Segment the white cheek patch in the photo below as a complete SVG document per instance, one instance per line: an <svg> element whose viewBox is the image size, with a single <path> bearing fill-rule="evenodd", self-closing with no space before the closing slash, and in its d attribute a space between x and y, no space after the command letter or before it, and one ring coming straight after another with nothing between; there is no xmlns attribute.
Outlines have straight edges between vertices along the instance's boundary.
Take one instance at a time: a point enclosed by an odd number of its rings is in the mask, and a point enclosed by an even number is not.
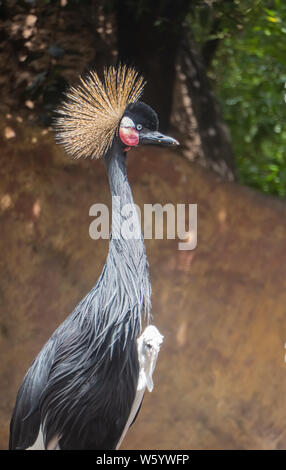
<svg viewBox="0 0 286 470"><path fill-rule="evenodd" d="M124 116L121 121L120 124L120 128L124 127L125 128L135 128L135 124L132 119L126 116Z"/></svg>

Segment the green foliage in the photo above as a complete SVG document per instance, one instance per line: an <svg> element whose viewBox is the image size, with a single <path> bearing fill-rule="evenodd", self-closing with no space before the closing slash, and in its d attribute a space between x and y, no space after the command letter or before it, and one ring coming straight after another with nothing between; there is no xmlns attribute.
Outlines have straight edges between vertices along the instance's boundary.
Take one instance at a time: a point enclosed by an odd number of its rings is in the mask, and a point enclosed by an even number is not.
<svg viewBox="0 0 286 470"><path fill-rule="evenodd" d="M238 166L238 175L241 182L267 193L286 197L286 100L286 4L283 0L265 1L248 2L236 0L236 10L232 12L231 21L217 6L222 18L220 29L217 33L222 40L216 53L210 76L214 80L216 90L222 105L225 119L229 126L231 133ZM232 22L236 22L235 29Z"/></svg>

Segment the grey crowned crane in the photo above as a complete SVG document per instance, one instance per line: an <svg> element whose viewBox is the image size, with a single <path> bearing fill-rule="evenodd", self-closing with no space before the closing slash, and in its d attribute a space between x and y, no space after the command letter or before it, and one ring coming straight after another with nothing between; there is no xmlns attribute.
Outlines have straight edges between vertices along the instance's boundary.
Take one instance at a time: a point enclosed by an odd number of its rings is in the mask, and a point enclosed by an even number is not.
<svg viewBox="0 0 286 470"><path fill-rule="evenodd" d="M136 237L111 236L116 224L123 222L121 208L134 202L126 171L126 156L129 149L141 144L178 145L176 140L158 132L158 117L153 109L139 100L144 87L143 78L132 68L121 65L105 69L103 82L94 71L81 80L78 86L70 88L59 110L55 126L58 142L62 144L69 155L75 158L86 157L96 158L103 157L112 195L120 197L120 205L112 208L112 228L107 259L97 283L53 334L33 362L25 376L18 393L10 427L10 449L94 449L105 450L118 448L125 434L137 415L146 386L151 392L153 386L152 375L161 343L163 338L155 326L150 325L142 332L143 319L150 322L150 301L151 289L145 247L138 218L135 232L141 235Z"/></svg>

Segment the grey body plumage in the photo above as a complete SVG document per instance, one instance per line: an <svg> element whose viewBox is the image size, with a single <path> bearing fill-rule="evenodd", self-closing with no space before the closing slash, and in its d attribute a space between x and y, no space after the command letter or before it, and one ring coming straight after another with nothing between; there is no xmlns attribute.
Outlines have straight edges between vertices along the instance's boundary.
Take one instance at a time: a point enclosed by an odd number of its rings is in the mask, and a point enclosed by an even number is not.
<svg viewBox="0 0 286 470"><path fill-rule="evenodd" d="M10 426L10 449L27 449L35 443L41 428L45 447L56 438L60 449L115 449L126 425L134 400L138 383L139 371L137 340L142 328L142 316L149 322L151 289L144 241L142 235L138 238L110 238L109 251L105 265L97 283L49 339L30 367L19 390ZM112 146L103 155L112 195L119 196L121 205L134 203L126 172L126 159L125 144L118 135L114 135ZM154 111L142 103L138 103L137 115L142 114L142 107L154 120ZM118 207L113 213L112 224L122 223L122 215ZM158 134L157 130L145 120L145 135L153 131ZM132 115L136 118L136 105ZM160 135L160 143L165 136ZM141 233L138 219L138 229Z"/></svg>

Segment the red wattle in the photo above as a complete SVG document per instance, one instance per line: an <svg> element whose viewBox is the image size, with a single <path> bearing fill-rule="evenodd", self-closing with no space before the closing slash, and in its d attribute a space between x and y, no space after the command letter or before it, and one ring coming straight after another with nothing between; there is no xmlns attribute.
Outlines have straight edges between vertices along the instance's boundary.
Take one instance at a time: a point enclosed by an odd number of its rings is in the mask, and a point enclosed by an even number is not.
<svg viewBox="0 0 286 470"><path fill-rule="evenodd" d="M128 146L130 146L130 147L138 145L139 141L139 134L137 130L135 128L131 127L122 127L120 128L119 129L119 136L122 142Z"/></svg>

